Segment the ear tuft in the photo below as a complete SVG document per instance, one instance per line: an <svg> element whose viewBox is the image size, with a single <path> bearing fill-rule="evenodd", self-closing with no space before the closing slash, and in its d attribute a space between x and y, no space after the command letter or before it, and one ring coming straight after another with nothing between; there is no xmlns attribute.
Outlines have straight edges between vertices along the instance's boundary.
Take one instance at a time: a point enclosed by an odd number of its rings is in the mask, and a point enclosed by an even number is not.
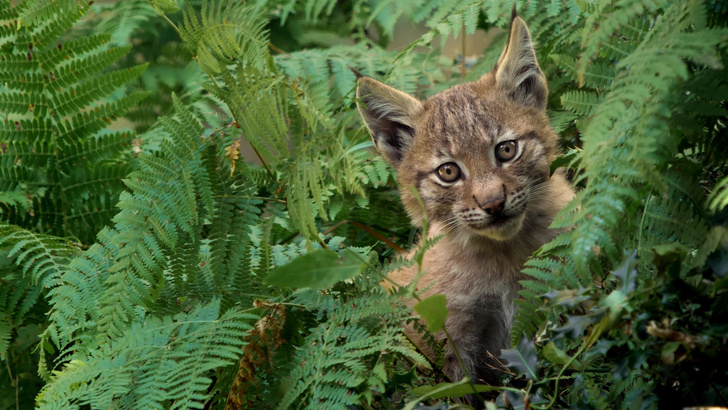
<svg viewBox="0 0 728 410"><path fill-rule="evenodd" d="M506 46L495 67L495 73L496 83L499 88L507 92L508 96L516 103L527 106L532 106L539 109L545 109L547 100L548 92L546 80L537 62L531 36L525 22L516 14L514 2L513 15L509 36Z"/></svg>
<svg viewBox="0 0 728 410"><path fill-rule="evenodd" d="M354 74L357 79L357 80L365 76L356 69L350 66L347 66L350 71Z"/></svg>
<svg viewBox="0 0 728 410"><path fill-rule="evenodd" d="M397 90L370 77L362 76L357 79L357 105L360 113L372 137L375 146L388 162L397 168L414 139L415 129L414 118L422 109L422 104L416 99L403 92Z"/></svg>

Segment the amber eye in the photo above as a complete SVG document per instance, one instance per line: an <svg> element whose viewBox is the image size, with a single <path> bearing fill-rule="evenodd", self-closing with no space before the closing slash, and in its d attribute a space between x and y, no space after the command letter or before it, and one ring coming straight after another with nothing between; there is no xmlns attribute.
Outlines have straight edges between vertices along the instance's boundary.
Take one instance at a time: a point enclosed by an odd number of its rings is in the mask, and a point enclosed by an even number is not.
<svg viewBox="0 0 728 410"><path fill-rule="evenodd" d="M510 140L501 143L496 146L495 151L495 155L498 160L502 162L507 162L514 158L517 152L518 146L516 141Z"/></svg>
<svg viewBox="0 0 728 410"><path fill-rule="evenodd" d="M450 162L442 165L437 168L437 174L439 178L445 182L451 183L456 181L460 177L461 173L460 169L457 164L453 163L454 162Z"/></svg>

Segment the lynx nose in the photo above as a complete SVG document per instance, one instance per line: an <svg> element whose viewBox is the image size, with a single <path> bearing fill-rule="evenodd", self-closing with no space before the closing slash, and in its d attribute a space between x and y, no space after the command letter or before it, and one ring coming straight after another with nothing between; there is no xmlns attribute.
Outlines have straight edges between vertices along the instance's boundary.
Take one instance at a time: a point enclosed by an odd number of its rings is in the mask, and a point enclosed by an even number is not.
<svg viewBox="0 0 728 410"><path fill-rule="evenodd" d="M487 198L482 205L474 195L473 198L480 208L484 210L487 214L492 215L497 215L503 210L505 202L505 197L501 195L500 196L492 197Z"/></svg>

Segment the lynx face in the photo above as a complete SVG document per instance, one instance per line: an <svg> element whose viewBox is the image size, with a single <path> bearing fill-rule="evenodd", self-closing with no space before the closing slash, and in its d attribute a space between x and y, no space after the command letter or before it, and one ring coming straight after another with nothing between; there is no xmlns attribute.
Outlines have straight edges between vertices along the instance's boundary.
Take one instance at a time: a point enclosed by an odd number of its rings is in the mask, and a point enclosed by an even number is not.
<svg viewBox="0 0 728 410"><path fill-rule="evenodd" d="M549 178L549 166L555 155L556 136L550 129L545 110L547 91L546 81L536 61L529 32L523 20L514 15L507 46L493 70L477 81L456 86L423 102L368 77L359 76L357 94L360 112L369 129L376 147L397 170L403 202L415 224L420 224L424 215L410 187L414 186L425 204L428 221L442 224L446 232L452 232L460 237L481 236L500 241L512 238L528 223L530 203L539 200L539 189Z"/></svg>

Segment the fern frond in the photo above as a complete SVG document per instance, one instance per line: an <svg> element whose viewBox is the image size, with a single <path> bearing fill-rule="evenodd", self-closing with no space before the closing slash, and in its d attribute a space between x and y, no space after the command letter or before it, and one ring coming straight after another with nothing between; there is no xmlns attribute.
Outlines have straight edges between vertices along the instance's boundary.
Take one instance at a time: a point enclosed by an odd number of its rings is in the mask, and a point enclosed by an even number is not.
<svg viewBox="0 0 728 410"><path fill-rule="evenodd" d="M79 251L77 244L64 239L32 232L13 225L0 224L0 246L10 248L8 255L19 266L23 266L23 275L31 278L34 285L41 285L48 286L47 280L58 280L68 263Z"/></svg>
<svg viewBox="0 0 728 410"><path fill-rule="evenodd" d="M718 182L712 192L711 197L709 201L709 208L712 212L716 213L728 206L728 178L724 178Z"/></svg>
<svg viewBox="0 0 728 410"><path fill-rule="evenodd" d="M27 212L30 208L32 201L21 191L0 191L0 202L4 206L10 208L16 208L22 213ZM1 180L6 178L0 177Z"/></svg>
<svg viewBox="0 0 728 410"><path fill-rule="evenodd" d="M664 174L667 189L661 194L656 195L652 193L646 198L643 213L641 217L639 234L633 247L644 260L649 260L653 255L653 248L658 245L679 243L690 249L698 249L705 240L709 228L703 216L703 202L704 192L694 182L690 176L694 172L690 172L694 165L688 162L681 162ZM692 258L687 256L682 268L687 271L692 265Z"/></svg>
<svg viewBox="0 0 728 410"><path fill-rule="evenodd" d="M519 338L515 336L519 331L521 335L526 334L530 335L535 334L540 325L545 321L546 317L539 309L541 306L537 302L540 298L542 294L538 294L526 291L519 292L524 299L515 300L518 307L518 315L516 316L511 328L511 335L510 342L511 346L516 346L518 342Z"/></svg>
<svg viewBox="0 0 728 410"><path fill-rule="evenodd" d="M223 6L223 2L204 1L202 7L200 15L190 6L183 11L183 24L178 29L180 36L200 64L203 70L211 74L221 73L224 67L244 55L248 61L264 62L267 51L267 43L263 37L264 21L254 7L229 1Z"/></svg>
<svg viewBox="0 0 728 410"><path fill-rule="evenodd" d="M0 129L0 139L8 142L8 150L4 153L9 165L3 168L3 190L12 191L23 189L28 196L33 198L32 215L10 212L7 220L25 227L53 233L74 235L89 243L96 232L108 222L121 185L119 177L130 169L125 165L113 166L103 160L118 159L129 153L111 147L123 147L133 136L132 132L100 135L101 130L144 97L146 93L134 93L122 98L108 98L122 85L135 78L145 69L145 65L103 73L129 51L129 47L107 49L108 35L95 35L61 42L61 37L88 9L87 5L74 2L66 9L58 8L60 3L38 1L25 3L15 11L21 14L18 18L26 20L9 36L14 46L0 64L0 74L7 89L16 91L2 98L0 105L16 116L13 122L6 122ZM90 153L85 149L95 144L99 156L90 155L83 166L66 157L78 158ZM13 173L32 176L24 181L15 179ZM97 136L103 140L103 144L97 144Z"/></svg>
<svg viewBox="0 0 728 410"><path fill-rule="evenodd" d="M283 409L301 401L327 407L339 407L359 403L370 382L375 384L383 382L369 377L369 370L388 355L404 356L422 365L426 363L422 356L401 345L404 341L401 327L397 323L410 315L406 309L393 309L391 303L384 300L394 301L397 296L388 295L387 291L373 283L377 278L355 278L355 285L368 289L368 292L359 292L348 298L336 298L331 295L323 295L317 291L305 290L296 292L294 301L312 309L328 312L327 322L313 329L293 358L293 362L302 364L295 366L290 374L289 387L277 407Z"/></svg>
<svg viewBox="0 0 728 410"><path fill-rule="evenodd" d="M114 241L131 245L119 247L119 253L114 264L109 269L110 275L107 281L111 286L105 290L100 309L103 316L98 320L99 330L110 335L120 335L125 325L135 317L133 305L144 305L150 303L149 291L153 293L163 282L162 272L166 260L165 255L183 233L191 234L195 225L199 224L196 208L195 189L205 190L204 177L194 177L207 172L200 158L206 146L193 136L202 134L202 128L187 117L188 113L180 101L175 100L175 107L181 118L185 119L181 123L166 119L163 123L170 133L177 136L176 143L163 142L164 159L145 156L140 159L140 170L130 175L124 182L133 193L122 193L119 204L123 211L114 218L119 233ZM169 194L159 195L160 188ZM151 203L146 198L155 198Z"/></svg>
<svg viewBox="0 0 728 410"><path fill-rule="evenodd" d="M550 125L556 133L560 133L570 126L579 116L575 114L565 111L553 111L549 113L550 119L551 117Z"/></svg>
<svg viewBox="0 0 728 410"><path fill-rule="evenodd" d="M7 361L6 354L10 345L10 341L12 336L12 326L10 322L11 319L7 313L3 311L0 311L0 360Z"/></svg>
<svg viewBox="0 0 728 410"><path fill-rule="evenodd" d="M89 358L71 360L62 370L56 371L50 383L45 386L38 397L39 408L69 408L86 402L93 407L107 407L125 404L125 407L176 408L202 408L209 395L209 387L212 382L207 373L213 369L234 363L240 354L246 332L253 328L247 322L258 318L232 309L220 314L220 300L214 300L208 304L199 306L187 314L183 313L171 318L147 317L132 323L127 334L121 337L112 345Z"/></svg>
<svg viewBox="0 0 728 410"><path fill-rule="evenodd" d="M589 61L597 54L600 44L606 42L607 38L621 27L628 26L631 21L644 14L646 10L663 8L671 4L665 0L658 1L646 0L619 0L612 6L605 2L599 2L595 11L588 16L585 23L585 27L582 33L582 48L584 51L577 65L579 73L583 73Z"/></svg>
<svg viewBox="0 0 728 410"><path fill-rule="evenodd" d="M109 5L94 5L92 9L98 13L96 20L95 29L101 32L110 34L110 41L112 45L118 45L127 44L133 32L147 23L157 14L154 9L146 0L129 0Z"/></svg>
<svg viewBox="0 0 728 410"><path fill-rule="evenodd" d="M586 260L594 251L607 245L608 231L615 228L622 219L617 216L630 212L626 206L641 199L636 186L647 183L662 188L664 181L653 166L676 150L676 145L667 143L664 137L670 134L664 118L670 115L670 108L658 102L675 86L675 82L684 79L688 75L686 64L680 58L697 59L702 63L708 63L715 47L722 35L719 31L683 32L683 27L667 22L690 21L695 10L687 5L674 4L665 9L665 14L658 16L653 28L644 38L634 53L626 57L616 65L618 71L611 89L597 109L584 132L584 153L582 165L587 163L585 177L589 177L586 192L595 194L582 203L582 217L588 215L589 219L582 219L574 232L573 254L582 273L586 267ZM625 164L622 172L618 174L608 171L621 163ZM665 48L674 49L675 53L664 53ZM627 132L632 138L624 138Z"/></svg>
<svg viewBox="0 0 728 410"><path fill-rule="evenodd" d="M564 108L582 117L590 117L600 102L598 94L588 91L569 91L562 94L561 99L561 103Z"/></svg>
<svg viewBox="0 0 728 410"><path fill-rule="evenodd" d="M566 55L560 54L550 54L551 60L561 68L569 76L572 81L579 81L584 85L591 88L597 88L601 89L610 86L615 76L615 68L608 62L593 63L582 73L578 72L575 59Z"/></svg>
<svg viewBox="0 0 728 410"><path fill-rule="evenodd" d="M55 24L58 10L72 10L76 13L69 13L69 15L77 14L71 18L77 19L79 14L85 11L84 6L88 6L74 0L61 0L57 2L49 0L29 0L24 3L23 8L17 16L20 24L29 26L37 23L37 20L45 22L52 22L51 25ZM63 28L63 31L67 30L75 20L65 19L61 19L68 22L68 27Z"/></svg>
<svg viewBox="0 0 728 410"><path fill-rule="evenodd" d="M0 222L0 249L4 250L11 264L20 268L21 275L5 275L0 281L3 285L0 291L0 356L4 357L7 351L11 331L24 322L24 317L36 303L43 292L60 284L60 277L67 267L71 259L80 252L78 244L65 239L36 233L16 226Z"/></svg>

